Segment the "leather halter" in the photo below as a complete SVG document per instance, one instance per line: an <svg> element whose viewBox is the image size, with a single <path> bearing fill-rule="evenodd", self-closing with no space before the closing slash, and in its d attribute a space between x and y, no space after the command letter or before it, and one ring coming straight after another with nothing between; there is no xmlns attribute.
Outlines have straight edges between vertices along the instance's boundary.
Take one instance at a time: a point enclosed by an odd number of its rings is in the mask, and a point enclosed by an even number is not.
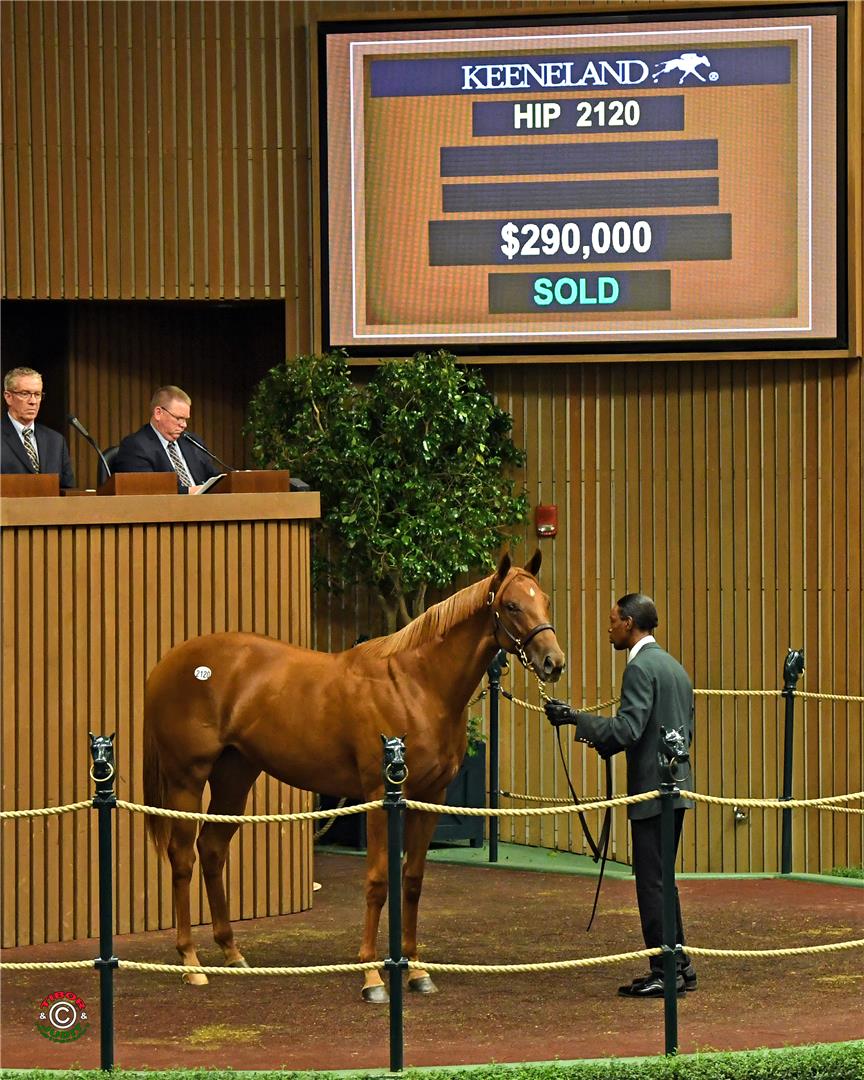
<svg viewBox="0 0 864 1080"><path fill-rule="evenodd" d="M490 590L487 600L487 605L491 608L494 624L493 637L498 648L503 648L498 639L498 631L502 629L514 646L513 650L525 669L530 670L531 666L525 651L526 646L540 633L548 629L555 633L554 625L547 622L538 624L529 631L523 639L514 635L501 618L499 610L493 606L497 594L494 590Z"/></svg>

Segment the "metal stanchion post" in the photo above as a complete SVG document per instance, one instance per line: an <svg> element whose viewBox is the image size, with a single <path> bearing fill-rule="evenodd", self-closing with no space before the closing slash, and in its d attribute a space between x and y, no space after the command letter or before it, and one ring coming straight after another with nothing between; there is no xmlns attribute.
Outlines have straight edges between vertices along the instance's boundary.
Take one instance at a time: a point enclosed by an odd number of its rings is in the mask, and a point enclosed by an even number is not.
<svg viewBox="0 0 864 1080"><path fill-rule="evenodd" d="M93 763L89 774L95 783L96 789L92 805L98 814L98 878L99 900L99 934L100 954L93 964L100 972L100 1068L105 1072L114 1068L114 1010L113 975L119 961L113 954L113 868L112 813L116 806L116 797L113 787L115 773L113 737L97 736L90 733L90 750Z"/></svg>
<svg viewBox="0 0 864 1080"><path fill-rule="evenodd" d="M390 1065L390 1073L402 1072L404 1065L403 1010L403 972L407 966L407 960L402 953L402 910L401 905L402 843L405 801L402 797L402 785L407 777L403 739L382 737L384 744L384 770L385 788L384 807L387 817L389 954L384 962L389 973Z"/></svg>
<svg viewBox="0 0 864 1080"><path fill-rule="evenodd" d="M675 813L674 802L679 793L677 782L677 766L689 760L688 748L681 733L674 729L667 732L662 726L660 730L659 763L661 802L661 841L664 1009L665 1055L675 1055L678 1051L677 998L677 935L675 865Z"/></svg>
<svg viewBox="0 0 864 1080"><path fill-rule="evenodd" d="M792 797L792 783L794 744L794 699L797 682L804 670L804 651L789 649L784 664L784 683L782 694L785 701L784 750L784 761L782 801L789 801ZM781 863L781 873L790 874L792 867L792 819L791 810L782 810Z"/></svg>
<svg viewBox="0 0 864 1080"><path fill-rule="evenodd" d="M497 809L499 805L499 786L500 782L499 767L499 718L500 686L503 664L506 660L506 653L502 650L497 654L488 668L490 712L489 717L489 809ZM495 816L488 818L489 838L489 863L498 862L499 819Z"/></svg>

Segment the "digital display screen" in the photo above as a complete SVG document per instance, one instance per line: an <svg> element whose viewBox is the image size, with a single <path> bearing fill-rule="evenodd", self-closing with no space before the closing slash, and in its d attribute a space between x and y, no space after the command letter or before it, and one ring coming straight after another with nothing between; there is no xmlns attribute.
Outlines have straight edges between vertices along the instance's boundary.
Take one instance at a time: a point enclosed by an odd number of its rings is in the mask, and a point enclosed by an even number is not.
<svg viewBox="0 0 864 1080"><path fill-rule="evenodd" d="M718 349L836 347L845 341L845 181L842 104L844 31L841 7L702 13L544 24L322 24L319 54L321 134L322 344L365 356L442 346L476 354Z"/></svg>

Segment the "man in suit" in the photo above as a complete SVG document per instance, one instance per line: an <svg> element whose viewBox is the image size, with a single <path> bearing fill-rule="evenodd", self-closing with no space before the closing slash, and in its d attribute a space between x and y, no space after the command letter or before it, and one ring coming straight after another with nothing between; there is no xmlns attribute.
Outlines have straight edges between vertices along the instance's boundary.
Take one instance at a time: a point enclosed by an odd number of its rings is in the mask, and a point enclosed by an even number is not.
<svg viewBox="0 0 864 1080"><path fill-rule="evenodd" d="M632 795L660 788L659 756L660 728L679 730L689 749L693 731L693 694L691 681L682 666L658 645L652 633L658 623L657 609L650 597L634 592L621 597L610 613L609 640L616 651L630 650L622 682L620 703L616 716L607 717L576 711L560 701L549 700L544 708L552 726L575 725L577 739L593 745L604 758L624 750L627 764L627 793ZM657 798L627 807L633 845L633 866L642 931L646 949L663 945L661 839L661 801ZM618 989L621 995L631 997L663 996L662 956L651 957L651 972ZM696 989L696 972L685 952L676 957L678 993ZM694 802L677 797L674 804L676 855L686 808L692 808ZM683 946L685 940L679 901L676 893L677 942ZM688 770L677 778L686 788L692 781Z"/></svg>
<svg viewBox="0 0 864 1080"><path fill-rule="evenodd" d="M178 386L166 386L158 389L151 400L151 415L148 423L122 440L113 464L113 472L173 472L177 474L178 492L196 494L204 481L220 474L208 452L195 445L201 440L186 431L191 413L191 398Z"/></svg>
<svg viewBox="0 0 864 1080"><path fill-rule="evenodd" d="M2 458L0 462L0 472L10 474L58 474L61 489L74 488L75 481L66 439L58 432L35 422L44 396L42 375L30 367L18 367L8 372L4 379L4 396L8 412L2 419Z"/></svg>

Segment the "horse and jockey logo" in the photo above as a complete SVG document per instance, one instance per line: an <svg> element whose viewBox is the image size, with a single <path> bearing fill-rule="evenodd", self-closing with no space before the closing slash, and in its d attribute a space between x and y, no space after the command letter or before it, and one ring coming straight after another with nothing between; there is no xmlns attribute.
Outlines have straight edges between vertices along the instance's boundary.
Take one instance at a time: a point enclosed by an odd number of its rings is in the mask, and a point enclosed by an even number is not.
<svg viewBox="0 0 864 1080"><path fill-rule="evenodd" d="M703 66L710 68L711 64L707 56L692 52L684 52L677 57L656 65L652 77L653 82L657 83L663 75L680 72L681 76L677 81L680 86L688 76L692 76L704 83L706 80L698 69ZM708 80L715 83L719 78L717 71L711 71L708 75Z"/></svg>

